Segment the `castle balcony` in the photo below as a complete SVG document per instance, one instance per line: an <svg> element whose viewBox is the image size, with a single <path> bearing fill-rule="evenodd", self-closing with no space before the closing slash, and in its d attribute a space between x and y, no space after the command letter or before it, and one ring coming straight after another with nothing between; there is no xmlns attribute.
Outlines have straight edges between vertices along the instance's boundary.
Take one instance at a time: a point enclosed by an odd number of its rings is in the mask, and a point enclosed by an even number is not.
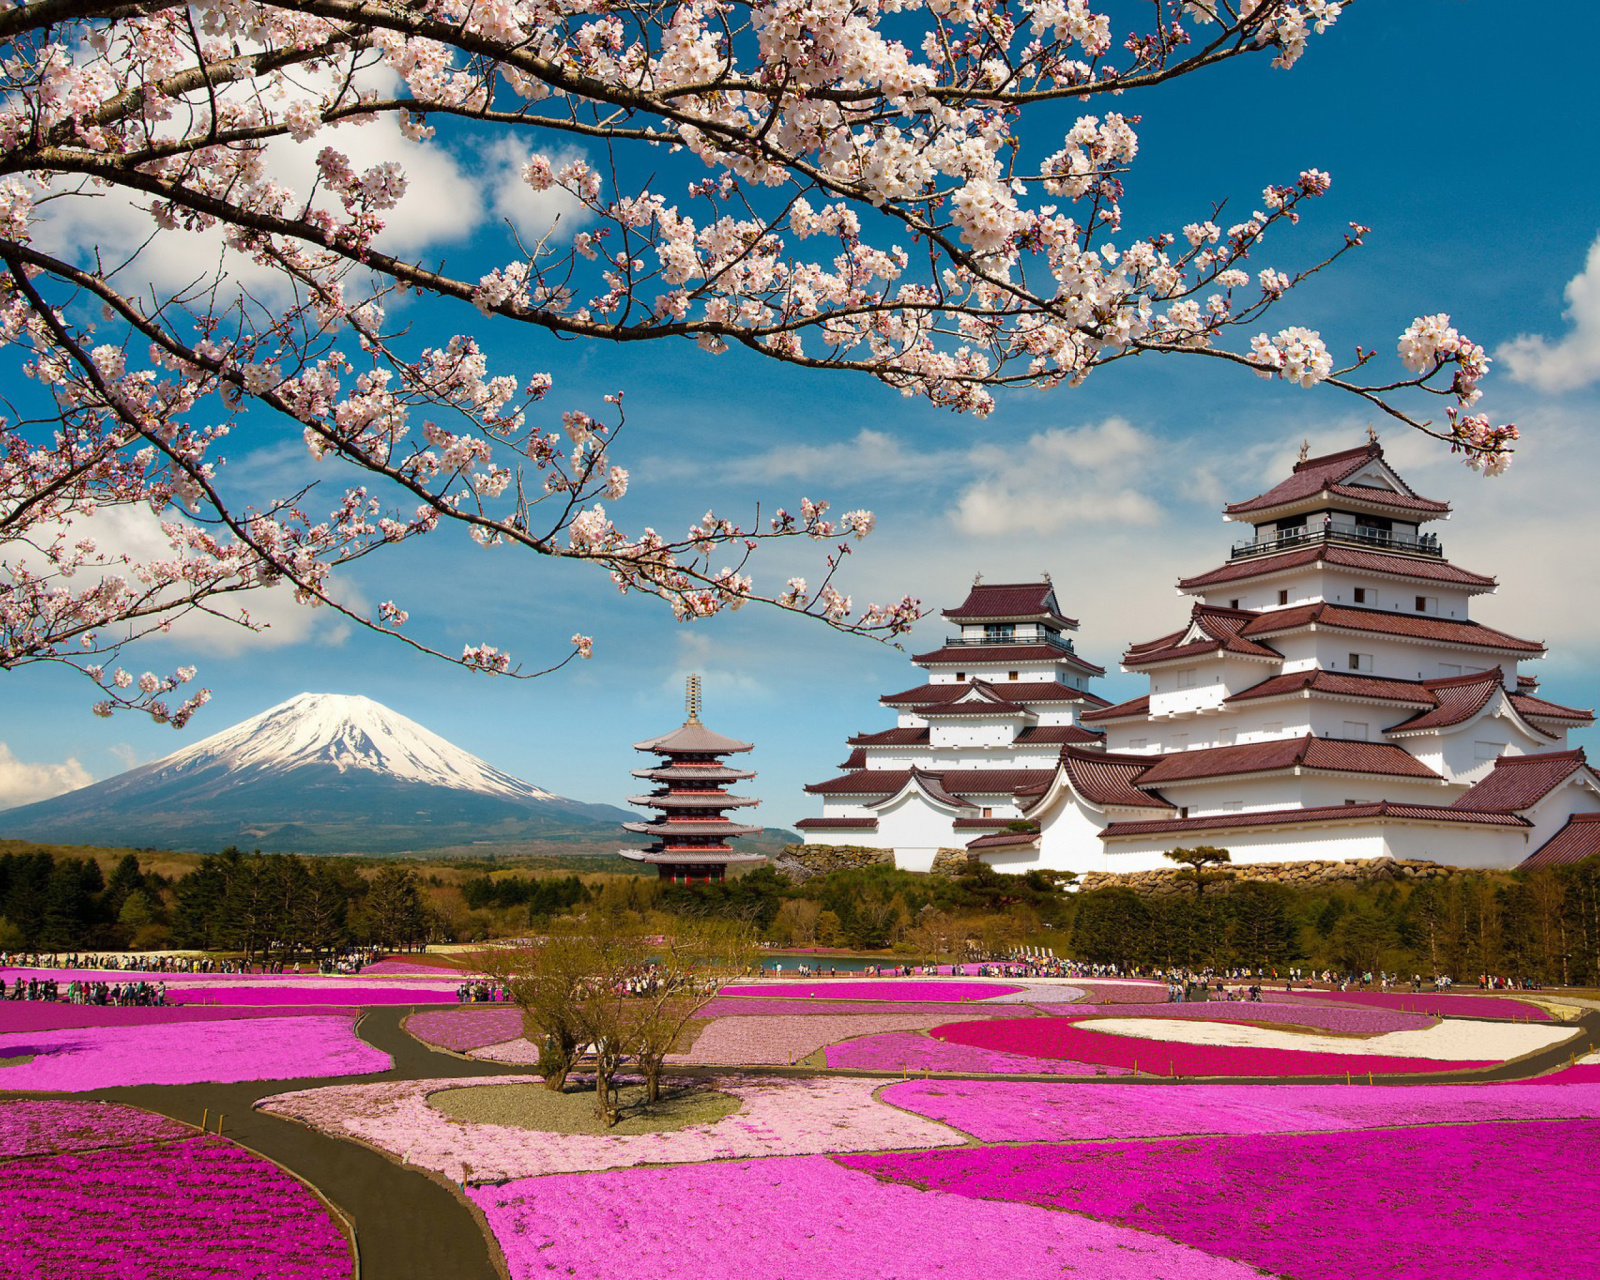
<svg viewBox="0 0 1600 1280"><path fill-rule="evenodd" d="M1051 634L1022 636L1018 637L1010 634L1001 634L997 629L996 633L983 636L955 636L946 638L943 643L945 647L988 647L1024 645L1038 645L1043 650L1055 649L1067 653L1076 654L1073 642L1070 638Z"/></svg>
<svg viewBox="0 0 1600 1280"><path fill-rule="evenodd" d="M1419 535L1375 528L1335 520L1325 524L1315 523L1282 530L1263 530L1263 536L1235 544L1229 560L1238 561L1319 544L1338 544L1387 553L1403 554L1443 560L1443 549L1435 534Z"/></svg>

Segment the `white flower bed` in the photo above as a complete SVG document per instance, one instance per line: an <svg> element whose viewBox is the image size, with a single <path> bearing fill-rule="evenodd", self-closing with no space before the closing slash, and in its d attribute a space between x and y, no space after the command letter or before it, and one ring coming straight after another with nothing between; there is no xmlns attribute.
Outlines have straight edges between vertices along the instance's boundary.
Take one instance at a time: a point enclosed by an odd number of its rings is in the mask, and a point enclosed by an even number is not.
<svg viewBox="0 0 1600 1280"><path fill-rule="evenodd" d="M1579 1034L1575 1028L1545 1024L1493 1023L1448 1019L1426 1029L1399 1031L1363 1038L1310 1034L1230 1023L1156 1018L1110 1018L1087 1020L1080 1024L1084 1029L1148 1040L1195 1044L1364 1055L1471 1061L1504 1060L1554 1046Z"/></svg>

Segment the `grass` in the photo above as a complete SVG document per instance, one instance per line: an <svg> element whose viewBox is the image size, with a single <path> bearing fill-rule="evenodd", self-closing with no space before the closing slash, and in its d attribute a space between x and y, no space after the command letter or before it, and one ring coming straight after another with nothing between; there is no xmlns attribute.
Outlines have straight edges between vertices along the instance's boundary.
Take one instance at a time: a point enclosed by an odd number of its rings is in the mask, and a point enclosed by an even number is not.
<svg viewBox="0 0 1600 1280"><path fill-rule="evenodd" d="M449 1089L429 1095L429 1104L452 1118L473 1123L504 1125L557 1134L628 1135L677 1131L690 1125L715 1122L740 1110L741 1102L731 1095L702 1087L664 1085L658 1102L646 1107L643 1084L632 1082L621 1085L617 1090L621 1116L619 1123L609 1128L602 1126L596 1114L594 1091L569 1082L566 1092L554 1093L540 1084L485 1085Z"/></svg>

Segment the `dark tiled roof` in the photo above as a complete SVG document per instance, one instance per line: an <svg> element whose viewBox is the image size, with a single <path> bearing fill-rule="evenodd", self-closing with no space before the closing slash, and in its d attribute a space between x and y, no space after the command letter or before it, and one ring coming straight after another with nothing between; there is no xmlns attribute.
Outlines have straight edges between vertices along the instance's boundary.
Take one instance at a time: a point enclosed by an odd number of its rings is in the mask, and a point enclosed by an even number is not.
<svg viewBox="0 0 1600 1280"><path fill-rule="evenodd" d="M1449 511L1449 505L1422 498L1405 486L1398 492L1371 486L1351 486L1344 484L1371 461L1383 459L1382 446L1374 443L1297 463L1291 476L1264 493L1245 501L1227 506L1224 511L1230 515L1246 515L1279 507L1313 498L1326 491L1343 491L1345 495L1401 509L1440 514Z"/></svg>
<svg viewBox="0 0 1600 1280"><path fill-rule="evenodd" d="M1019 745L1081 745L1103 741L1103 734L1073 725L1060 726L1031 726L1023 728L1014 741Z"/></svg>
<svg viewBox="0 0 1600 1280"><path fill-rule="evenodd" d="M1399 747L1392 744L1325 738L1307 734L1302 737L1178 752L1160 756L1138 780L1141 787L1167 785L1177 782L1297 768L1437 780L1440 776Z"/></svg>
<svg viewBox="0 0 1600 1280"><path fill-rule="evenodd" d="M1570 751L1499 757L1490 773L1453 802L1452 807L1487 812L1511 813L1530 808L1582 769L1593 780L1600 782L1588 765L1582 748Z"/></svg>
<svg viewBox="0 0 1600 1280"><path fill-rule="evenodd" d="M842 830L846 829L867 830L877 830L878 819L871 818L807 817L796 821L795 826L802 830Z"/></svg>
<svg viewBox="0 0 1600 1280"><path fill-rule="evenodd" d="M1261 613L1244 630L1245 637L1267 637L1315 625L1343 630L1435 641L1459 646L1539 654L1545 652L1543 643L1518 638L1473 622L1438 618L1430 615L1392 612L1319 602L1307 605L1278 609Z"/></svg>
<svg viewBox="0 0 1600 1280"><path fill-rule="evenodd" d="M1118 822L1108 825L1101 833L1102 839L1279 825L1322 824L1345 821L1369 821L1376 818L1518 828L1525 828L1530 824L1516 815L1465 811L1443 806L1375 802L1369 804L1330 806L1311 808L1229 813L1181 819Z"/></svg>
<svg viewBox="0 0 1600 1280"><path fill-rule="evenodd" d="M1440 560L1359 550L1332 542L1230 563L1207 573L1180 580L1178 585L1181 590L1192 590L1252 579L1315 563L1397 577L1414 578L1457 585L1490 589L1497 585L1496 579L1464 570Z"/></svg>
<svg viewBox="0 0 1600 1280"><path fill-rule="evenodd" d="M826 795L862 795L889 796L898 793L911 778L911 770L883 770L861 769L820 783L807 785L803 788L808 793Z"/></svg>
<svg viewBox="0 0 1600 1280"><path fill-rule="evenodd" d="M1281 660L1282 655L1272 648L1248 638L1250 629L1265 615L1250 611L1227 609L1197 603L1192 609L1190 626L1181 632L1130 647L1121 659L1124 667L1135 667L1205 655L1221 651L1243 656ZM1198 638L1185 640L1196 629L1200 633Z"/></svg>
<svg viewBox="0 0 1600 1280"><path fill-rule="evenodd" d="M1009 848L1024 848L1036 846L1040 838L1038 832L1002 832L996 834L981 836L967 843L966 847L969 851L981 853L985 851Z"/></svg>
<svg viewBox="0 0 1600 1280"><path fill-rule="evenodd" d="M860 748L855 748L850 753L845 762L841 763L838 767L844 770L864 769L866 765L866 755L864 750Z"/></svg>
<svg viewBox="0 0 1600 1280"><path fill-rule="evenodd" d="M912 661L918 665L955 667L1013 663L1063 662L1094 674L1104 674L1104 668L1049 642L1039 641L989 645L946 645L936 650L913 656Z"/></svg>
<svg viewBox="0 0 1600 1280"><path fill-rule="evenodd" d="M1061 762L1074 789L1085 799L1098 806L1169 809L1175 808L1157 794L1142 789L1134 782L1150 768L1152 756L1123 755L1067 749L1063 751Z"/></svg>
<svg viewBox="0 0 1600 1280"><path fill-rule="evenodd" d="M1515 692L1508 695L1511 702L1524 718L1565 720L1586 724L1594 722L1594 711L1567 707L1527 693Z"/></svg>
<svg viewBox="0 0 1600 1280"><path fill-rule="evenodd" d="M930 730L926 727L919 728L907 727L897 727L874 733L857 734L848 739L846 744L857 747L875 747L925 745L930 741Z"/></svg>
<svg viewBox="0 0 1600 1280"><path fill-rule="evenodd" d="M1076 629L1078 622L1061 614L1055 598L1052 584L1046 581L1020 584L974 584L964 602L956 608L942 611L944 618L963 623L976 623L988 620L1051 620L1069 629Z"/></svg>
<svg viewBox="0 0 1600 1280"><path fill-rule="evenodd" d="M1148 716L1150 698L1148 694L1131 700L1096 710L1085 712L1080 716L1081 721L1098 723L1125 718L1144 718Z"/></svg>
<svg viewBox="0 0 1600 1280"><path fill-rule="evenodd" d="M969 681L956 683L931 683L879 698L880 703L889 706L923 709L932 708L961 697L975 684L986 684L1010 702L1023 704L1046 702L1081 701L1097 706L1106 706L1105 700L1090 692L1072 688L1056 681L1002 681L998 682Z"/></svg>
<svg viewBox="0 0 1600 1280"><path fill-rule="evenodd" d="M1053 768L970 768L946 771L941 775L943 786L949 791L962 796L981 795L1015 795L1032 787L1047 787L1057 771Z"/></svg>
<svg viewBox="0 0 1600 1280"><path fill-rule="evenodd" d="M1482 710L1503 686L1503 671L1497 667L1484 672L1443 679L1422 682L1423 686L1436 697L1436 707L1421 712L1384 731L1388 733L1412 732L1451 726L1465 722Z"/></svg>
<svg viewBox="0 0 1600 1280"><path fill-rule="evenodd" d="M1424 707L1436 706L1438 699L1420 683L1316 669L1275 676L1230 696L1224 700L1231 703L1296 694L1305 691L1331 695L1363 698Z"/></svg>
<svg viewBox="0 0 1600 1280"><path fill-rule="evenodd" d="M896 794L915 776L924 787L943 791L962 804L960 797L976 795L1013 795L1032 786L1047 785L1055 773L1055 768L967 768L940 772L925 770L859 770L816 784L809 784L803 789L812 794L890 796Z"/></svg>
<svg viewBox="0 0 1600 1280"><path fill-rule="evenodd" d="M1548 841L1519 865L1519 869L1524 869L1577 863L1600 852L1600 813L1580 813L1572 815L1560 830Z"/></svg>
<svg viewBox="0 0 1600 1280"><path fill-rule="evenodd" d="M1012 822L1019 819L989 817L991 818L958 818L954 820L953 825L954 829L979 831L984 830L1000 830L1005 828Z"/></svg>

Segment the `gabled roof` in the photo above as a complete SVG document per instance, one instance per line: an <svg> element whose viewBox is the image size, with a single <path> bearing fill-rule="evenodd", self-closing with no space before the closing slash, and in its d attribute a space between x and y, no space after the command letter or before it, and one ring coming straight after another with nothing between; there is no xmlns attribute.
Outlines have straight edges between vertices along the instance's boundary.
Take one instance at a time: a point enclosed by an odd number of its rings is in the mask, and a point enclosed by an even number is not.
<svg viewBox="0 0 1600 1280"><path fill-rule="evenodd" d="M1061 754L1061 764L1074 790L1087 801L1099 807L1174 809L1164 798L1135 784L1137 779L1149 769L1152 757L1066 749Z"/></svg>
<svg viewBox="0 0 1600 1280"><path fill-rule="evenodd" d="M1545 719L1570 722L1578 728L1595 722L1594 711L1567 707L1539 697L1531 693L1518 691L1508 694L1509 699L1520 715L1531 720ZM1519 680L1519 686L1525 683Z"/></svg>
<svg viewBox="0 0 1600 1280"><path fill-rule="evenodd" d="M1331 542L1234 561L1204 574L1178 580L1178 589L1188 592L1268 576L1318 563L1383 576L1443 583L1480 590L1493 590L1498 584L1495 578L1469 572L1439 559L1362 550Z"/></svg>
<svg viewBox="0 0 1600 1280"><path fill-rule="evenodd" d="M1319 602L1261 612L1244 628L1243 636L1250 639L1274 636L1314 626L1442 643L1458 646L1528 654L1544 654L1545 646L1540 642L1521 639L1474 622L1440 618L1432 615L1394 612Z"/></svg>
<svg viewBox="0 0 1600 1280"><path fill-rule="evenodd" d="M1051 622L1065 629L1076 630L1079 622L1060 613L1052 582L1046 581L1017 584L996 584L974 583L965 601L958 608L942 610L942 616L958 623L973 624L989 621L1036 621Z"/></svg>
<svg viewBox="0 0 1600 1280"><path fill-rule="evenodd" d="M1526 828L1531 824L1516 815L1457 810L1452 807L1386 802L1363 804L1227 813L1179 819L1119 821L1108 825L1100 834L1101 840L1285 825L1315 825L1383 819L1516 828Z"/></svg>
<svg viewBox="0 0 1600 1280"><path fill-rule="evenodd" d="M1070 701L1081 701L1094 706L1108 706L1105 700L1088 691L1072 688L1057 681L999 681L991 684L1006 700L1016 704L1048 703ZM954 683L931 683L879 698L880 703L887 706L922 711L962 697L972 685L986 683L974 680Z"/></svg>
<svg viewBox="0 0 1600 1280"><path fill-rule="evenodd" d="M1573 814L1555 835L1519 865L1519 869L1531 869L1539 867L1577 863L1600 852L1600 812Z"/></svg>
<svg viewBox="0 0 1600 1280"><path fill-rule="evenodd" d="M987 645L947 644L936 650L913 656L912 661L921 666L977 666L1013 663L1022 664L1049 662L1070 664L1092 674L1105 674L1103 668L1048 640Z"/></svg>
<svg viewBox="0 0 1600 1280"><path fill-rule="evenodd" d="M914 767L910 772L907 786L915 785L936 802L954 808L971 808L975 807L968 801L950 792L943 784L942 774Z"/></svg>
<svg viewBox="0 0 1600 1280"><path fill-rule="evenodd" d="M1178 752L1159 757L1138 780L1141 787L1159 786L1198 780L1292 769L1354 773L1440 781L1440 776L1399 747L1391 744L1307 736Z"/></svg>
<svg viewBox="0 0 1600 1280"><path fill-rule="evenodd" d="M1466 722L1483 710L1503 687L1504 674L1500 667L1461 676L1420 682L1423 687L1435 696L1436 705L1386 729L1385 733L1407 733L1449 727Z"/></svg>
<svg viewBox="0 0 1600 1280"><path fill-rule="evenodd" d="M1228 516L1249 516L1288 506L1333 493L1367 502L1428 515L1442 515L1450 510L1449 505L1420 497L1385 463L1382 468L1386 477L1396 485L1396 489L1370 485L1352 485L1347 483L1372 464L1383 462L1383 448L1375 440L1364 446L1298 462L1288 478L1258 496L1223 508Z"/></svg>
<svg viewBox="0 0 1600 1280"><path fill-rule="evenodd" d="M1189 626L1182 631L1129 647L1121 659L1123 667L1137 667L1224 652L1240 656L1281 660L1283 655L1268 646L1247 638L1247 631L1262 615L1252 611L1228 609L1197 603L1193 606Z"/></svg>
<svg viewBox="0 0 1600 1280"><path fill-rule="evenodd" d="M1028 714L1026 708L1008 696L1011 688L1017 687L1021 682L1005 682L996 686L982 680L974 679L966 682L958 696L915 708L925 716L997 715L1022 717Z"/></svg>
<svg viewBox="0 0 1600 1280"><path fill-rule="evenodd" d="M1588 765L1584 751L1580 748L1570 751L1499 757L1488 775L1470 788L1452 803L1452 808L1506 813L1529 809L1581 771L1599 788L1600 779Z"/></svg>
<svg viewBox="0 0 1600 1280"><path fill-rule="evenodd" d="M1275 676L1224 698L1227 704L1312 693L1339 697L1358 698L1428 708L1436 706L1439 699L1420 683L1351 673L1335 672L1319 668Z"/></svg>

